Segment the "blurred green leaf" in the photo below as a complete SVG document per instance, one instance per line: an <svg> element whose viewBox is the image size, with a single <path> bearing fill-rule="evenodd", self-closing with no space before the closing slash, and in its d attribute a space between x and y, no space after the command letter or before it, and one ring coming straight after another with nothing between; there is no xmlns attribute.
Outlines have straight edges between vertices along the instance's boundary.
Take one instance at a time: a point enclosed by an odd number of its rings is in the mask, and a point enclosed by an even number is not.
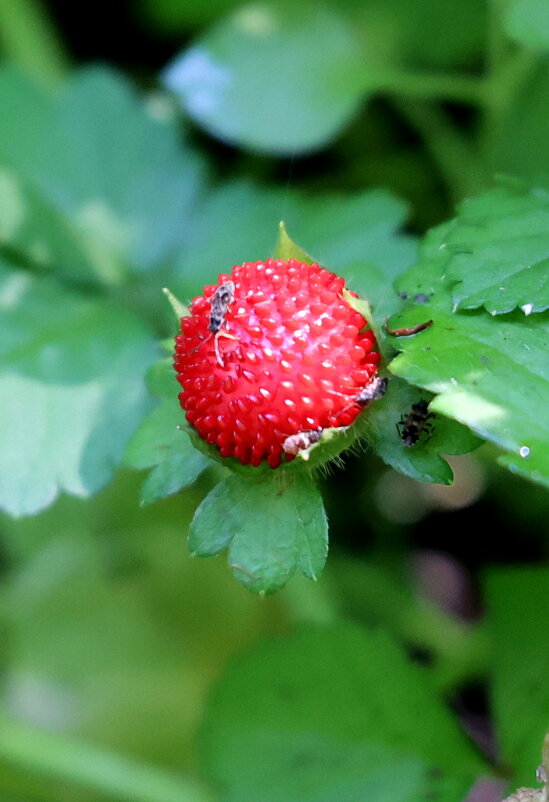
<svg viewBox="0 0 549 802"><path fill-rule="evenodd" d="M275 474L257 477L233 474L215 487L198 507L190 527L189 546L191 552L201 556L212 556L228 546L229 563L237 579L254 592L272 592L286 584L297 568L310 579L316 579L324 565L327 553L327 522L320 494L312 479L301 473L298 482L293 482L287 471L279 477Z"/></svg>
<svg viewBox="0 0 549 802"><path fill-rule="evenodd" d="M492 314L507 313L520 306L526 315L549 308L549 191L531 190L518 186L514 188L498 188L462 204L458 215L447 232L441 247L448 250L447 277L456 282L453 292L454 302L459 309L473 309L482 305Z"/></svg>
<svg viewBox="0 0 549 802"><path fill-rule="evenodd" d="M454 455L467 453L478 447L482 441L473 435L470 430L456 422L440 415L430 422L433 432L425 431L416 444L410 447L404 446L398 427L399 421L410 413L412 405L423 399L429 401L426 394L402 381L394 377L389 381L387 391L380 403L374 403L363 413L366 419L366 436L375 451L387 464L404 474L419 481L438 483L448 485L453 482L453 471L440 454Z"/></svg>
<svg viewBox="0 0 549 802"><path fill-rule="evenodd" d="M152 393L159 398L166 400L172 400L180 391L180 386L177 380L173 365L173 357L171 356L156 361L149 369L147 373L147 383ZM170 349L173 354L174 344L172 339Z"/></svg>
<svg viewBox="0 0 549 802"><path fill-rule="evenodd" d="M352 27L337 9L306 3L281 2L246 5L212 28L168 67L164 74L164 84L174 92L189 115L210 133L227 142L243 147L274 154L294 154L320 148L332 140L356 112L368 83L368 60L356 41Z"/></svg>
<svg viewBox="0 0 549 802"><path fill-rule="evenodd" d="M227 658L259 635L265 627L284 618L284 611L277 599L260 600L241 589L221 560L199 561L190 558L181 539L203 494L196 485L177 499L168 499L160 505L141 508L137 505L139 477L132 472L120 471L106 490L85 501L67 495L39 516L17 520L2 517L1 523L4 570L0 593L0 614L2 623L3 705L16 717L36 726L58 730L89 743L177 773L194 770L194 735L205 691ZM44 789L40 802L66 799L50 790L43 777ZM97 802L82 790L77 802ZM4 766L0 765L0 795L2 799ZM35 798L22 792L24 802Z"/></svg>
<svg viewBox="0 0 549 802"><path fill-rule="evenodd" d="M162 401L141 423L127 445L124 457L125 464L136 469L143 469L152 467L159 464L163 460L166 451L172 444L184 439L184 433L177 429L184 421L184 414L177 401L177 388L175 388L174 399Z"/></svg>
<svg viewBox="0 0 549 802"><path fill-rule="evenodd" d="M479 436L495 443L509 453L499 459L503 465L533 481L549 485L549 432L545 411L549 405L549 312L528 316L518 311L496 318L483 311L457 313L452 295L453 285L448 276L452 256L443 245L448 231L452 232L452 224L447 224L429 233L418 264L406 273L398 283L399 291L410 299L408 310L397 317L398 325L411 326L432 318L433 324L419 335L399 339L400 354L389 365L391 372L438 395L430 404L431 411L453 418L469 427Z"/></svg>
<svg viewBox="0 0 549 802"><path fill-rule="evenodd" d="M80 279L90 275L109 283L120 283L129 272L149 270L162 264L186 238L189 215L202 181L203 168L199 158L181 144L166 97L151 97L146 106L120 74L106 68L92 67L77 73L58 97L42 94L32 83L8 70L0 73L0 100L4 120L0 134L0 194L2 207L12 208L12 223L8 230L0 228L1 241L37 263Z"/></svg>
<svg viewBox="0 0 549 802"><path fill-rule="evenodd" d="M549 51L549 4L544 0L513 0L506 6L504 21L506 33L519 44L535 50Z"/></svg>
<svg viewBox="0 0 549 802"><path fill-rule="evenodd" d="M95 492L108 481L130 435L147 408L143 377L156 352L146 327L124 310L64 292L52 280L33 278L21 272L0 269L0 368L0 405L2 412L1 462L10 469L4 470L0 479L0 505L13 515L28 515L48 506L62 490L82 496Z"/></svg>
<svg viewBox="0 0 549 802"><path fill-rule="evenodd" d="M388 802L395 799L410 802L426 797L441 802L461 802L482 763L431 685L425 672L412 664L387 634L341 624L337 627L301 631L288 638L267 640L231 665L211 698L202 737L204 762L210 779L226 789L222 802L245 799L249 802L327 802L338 798L356 802Z"/></svg>
<svg viewBox="0 0 549 802"><path fill-rule="evenodd" d="M541 752L545 734L549 729L549 686L547 672L549 661L549 640L547 636L547 616L549 592L549 568L492 568L487 576L486 587L489 617L493 633L492 686L492 702L501 754L499 759L513 770L511 786L534 786L536 769L541 760Z"/></svg>
<svg viewBox="0 0 549 802"><path fill-rule="evenodd" d="M360 4L354 0L339 1L326 4L344 15L366 50L386 62L403 62L415 67L439 68L466 67L477 62L485 41L487 10L483 0L463 0L459 3L450 3L446 0L424 0L419 4L413 0L393 0L391 4L381 3L377 0L361 0ZM175 31L184 31L213 22L223 14L241 4L240 0L210 0L209 4L201 0L141 0L140 4L148 22L172 37Z"/></svg>
<svg viewBox="0 0 549 802"><path fill-rule="evenodd" d="M352 195L309 196L273 188L260 187L244 180L227 184L209 196L197 211L193 227L193 236L180 260L177 274L173 282L178 297L188 297L197 293L219 273L226 272L232 265L265 258L275 252L277 240L277 223L283 218L294 240L319 263L347 278L351 288L375 301L387 301L397 296L391 285L394 278L413 263L416 253L416 245L413 239L398 232L406 217L406 205L383 190L372 190Z"/></svg>

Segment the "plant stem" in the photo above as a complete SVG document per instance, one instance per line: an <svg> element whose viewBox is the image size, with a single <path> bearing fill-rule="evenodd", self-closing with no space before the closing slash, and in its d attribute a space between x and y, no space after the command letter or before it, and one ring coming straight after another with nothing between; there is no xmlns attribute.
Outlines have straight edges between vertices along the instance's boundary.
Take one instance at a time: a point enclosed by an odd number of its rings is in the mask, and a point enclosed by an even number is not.
<svg viewBox="0 0 549 802"><path fill-rule="evenodd" d="M511 43L506 35L504 27L504 15L508 4L506 0L490 0L489 7L486 71L486 86L484 112L479 135L480 147L485 156L485 162L489 159L506 113L539 64L539 56L534 52L520 48Z"/></svg>
<svg viewBox="0 0 549 802"><path fill-rule="evenodd" d="M448 116L434 104L430 103L413 102L393 99L393 103L411 126L418 132L439 168L442 176L449 189L452 202L456 203L469 195L474 194L486 188L488 181L484 165L478 155L454 126Z"/></svg>
<svg viewBox="0 0 549 802"><path fill-rule="evenodd" d="M506 38L503 26L503 17L508 0L489 0L488 5L488 25L486 49L487 59L486 67L489 78L499 74L503 64L506 62L509 43Z"/></svg>
<svg viewBox="0 0 549 802"><path fill-rule="evenodd" d="M7 59L18 66L47 89L55 89L66 74L68 59L61 41L43 6L36 0L0 0L0 46Z"/></svg>
<svg viewBox="0 0 549 802"><path fill-rule="evenodd" d="M213 796L204 788L191 780L176 776L126 757L79 742L65 736L35 729L22 725L2 716L0 720L0 760L25 771L104 794L120 802L213 802Z"/></svg>
<svg viewBox="0 0 549 802"><path fill-rule="evenodd" d="M426 73L416 73L405 70L385 70L370 78L364 90L377 92L423 100L434 100L439 99L475 105L483 105L485 98L486 86L483 80L476 77L448 74Z"/></svg>

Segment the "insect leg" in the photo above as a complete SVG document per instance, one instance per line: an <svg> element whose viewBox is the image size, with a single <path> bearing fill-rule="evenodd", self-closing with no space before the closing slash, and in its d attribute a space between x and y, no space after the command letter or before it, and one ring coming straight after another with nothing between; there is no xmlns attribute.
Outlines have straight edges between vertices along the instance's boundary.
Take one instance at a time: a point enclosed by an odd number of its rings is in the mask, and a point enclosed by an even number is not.
<svg viewBox="0 0 549 802"><path fill-rule="evenodd" d="M224 362L220 352L219 347L218 339L222 336L226 338L234 340L238 340L238 338L230 333L220 329L215 333L214 338L214 349L217 361L220 366L224 368Z"/></svg>

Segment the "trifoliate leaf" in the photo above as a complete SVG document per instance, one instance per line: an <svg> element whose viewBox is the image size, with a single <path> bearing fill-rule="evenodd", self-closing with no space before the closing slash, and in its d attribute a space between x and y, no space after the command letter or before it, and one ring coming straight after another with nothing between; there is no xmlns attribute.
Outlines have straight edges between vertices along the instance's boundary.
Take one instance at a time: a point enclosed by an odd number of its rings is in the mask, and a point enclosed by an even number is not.
<svg viewBox="0 0 549 802"><path fill-rule="evenodd" d="M461 802L483 764L437 693L425 672L407 658L403 650L385 633L341 624L325 629L304 629L288 638L268 640L240 658L223 677L210 701L202 738L204 766L210 778L223 789L222 802L322 802L341 800L352 802L414 802L428 798L440 802Z"/></svg>
<svg viewBox="0 0 549 802"><path fill-rule="evenodd" d="M228 561L237 579L254 592L271 592L283 586L298 568L308 578L317 579L324 565L327 553L327 523L320 493L310 477L299 474L299 481L293 482L286 471L280 477L272 473L267 476L232 475L216 486L198 507L190 528L189 550L199 556L211 556L228 547Z"/></svg>
<svg viewBox="0 0 549 802"><path fill-rule="evenodd" d="M546 634L549 591L549 570L545 568L501 568L491 570L487 578L488 617L492 627L493 645L492 708L495 716L497 737L501 752L498 758L513 770L511 786L533 786L536 767L541 761L541 752L545 734L549 729L549 686L546 669L549 664L549 640Z"/></svg>
<svg viewBox="0 0 549 802"><path fill-rule="evenodd" d="M453 291L454 302L459 309L472 309L483 306L493 314L507 313L518 307L527 315L549 309L549 192L541 190L529 190L518 186L495 189L479 197L465 202L461 207L441 246L449 252L445 275L456 282Z"/></svg>
<svg viewBox="0 0 549 802"><path fill-rule="evenodd" d="M417 442L410 446L405 444L404 437L414 405L422 402L429 404L431 396L393 377L388 380L387 390L381 401L369 405L357 423L368 445L373 448L385 463L404 474L419 481L439 483L449 485L453 480L453 471L441 455L455 455L467 453L477 448L483 441L455 420L426 411L429 417L424 419L420 416ZM346 292L346 301L364 316L374 332L380 351L386 361L395 355L401 337L392 337L383 322L374 316L368 303L363 298L353 298Z"/></svg>
<svg viewBox="0 0 549 802"><path fill-rule="evenodd" d="M428 236L419 264L402 277L397 288L413 302L406 312L391 320L391 325L412 326L430 318L434 322L429 328L414 337L400 338L398 344L402 352L389 366L391 372L438 395L430 404L431 411L453 418L467 426L480 437L491 441L510 453L502 458L501 462L526 477L549 486L549 427L546 411L549 406L549 312L527 316L521 311L495 318L484 311L460 312L455 310L452 296L453 282L448 279L448 262L453 259L441 245L449 226L445 226Z"/></svg>
<svg viewBox="0 0 549 802"><path fill-rule="evenodd" d="M91 276L107 283L120 283L128 273L148 270L161 265L186 238L190 212L200 186L203 169L197 157L183 147L166 97L151 98L145 106L122 77L105 68L92 67L77 73L59 96L44 96L30 82L7 71L0 74L0 104L3 110L3 124L0 131L0 199L7 180L13 188L8 201L0 201L2 207L11 202L11 226L0 226L2 240L33 261L80 279Z"/></svg>
<svg viewBox="0 0 549 802"><path fill-rule="evenodd" d="M352 28L337 10L314 6L310 3L291 4L281 3L246 5L213 27L170 65L164 73L164 83L176 95L186 112L210 133L227 142L267 153L290 154L313 150L327 144L355 114L368 82L368 62L361 50Z"/></svg>
<svg viewBox="0 0 549 802"><path fill-rule="evenodd" d="M80 496L88 496L107 483L130 435L148 407L144 385L144 375L155 354L152 336L140 322L124 310L63 291L53 280L34 278L23 272L0 270L0 407L2 411L2 435L0 439L0 461L5 468L0 474L0 505L12 515L28 515L48 506L62 490Z"/></svg>

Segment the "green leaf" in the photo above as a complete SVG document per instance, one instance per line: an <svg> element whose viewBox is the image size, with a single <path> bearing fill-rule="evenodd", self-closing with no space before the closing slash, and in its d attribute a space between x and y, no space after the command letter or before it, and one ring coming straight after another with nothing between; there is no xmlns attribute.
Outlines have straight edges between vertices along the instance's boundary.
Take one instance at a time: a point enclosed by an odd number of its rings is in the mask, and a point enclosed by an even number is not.
<svg viewBox="0 0 549 802"><path fill-rule="evenodd" d="M174 387L174 398L170 400L164 400L144 419L134 433L127 446L124 457L125 464L136 469L143 469L153 467L161 462L172 443L183 439L184 433L177 428L185 423L184 414L177 401L177 391Z"/></svg>
<svg viewBox="0 0 549 802"><path fill-rule="evenodd" d="M456 313L452 296L452 285L447 278L449 257L446 249L440 248L449 227L443 226L428 237L419 264L405 274L399 284L399 290L411 300L411 306L390 325L412 326L432 318L433 324L419 335L398 339L402 352L389 366L390 371L407 381L437 394L430 406L431 411L453 418L471 428L478 436L491 441L510 453L502 458L502 463L532 480L549 486L549 427L546 411L549 406L549 313L527 316L518 312L495 318L483 311Z"/></svg>
<svg viewBox="0 0 549 802"><path fill-rule="evenodd" d="M483 305L492 314L507 313L519 306L526 315L549 308L549 192L515 186L495 189L477 198L467 201L461 206L458 216L449 229L441 247L448 249L447 276L456 282L453 292L454 302L459 309L474 309Z"/></svg>
<svg viewBox="0 0 549 802"><path fill-rule="evenodd" d="M145 372L154 357L155 351L151 335L145 327L127 312L96 301L89 301L63 291L52 280L32 278L21 272L0 269L0 407L2 411L2 436L0 440L0 461L10 469L1 472L0 484L0 506L13 515L28 515L48 506L62 490L78 496L88 496L107 483L130 435L147 408L144 381Z"/></svg>
<svg viewBox="0 0 549 802"><path fill-rule="evenodd" d="M504 23L507 34L519 44L531 49L544 52L549 50L549 4L544 0L513 0L505 9Z"/></svg>
<svg viewBox="0 0 549 802"><path fill-rule="evenodd" d="M164 84L174 92L187 113L210 133L227 142L258 151L276 154L295 154L320 148L332 140L356 113L368 82L368 59L358 44L353 29L335 8L320 7L309 2L297 4L280 2L245 6L217 24L171 64L164 73Z"/></svg>
<svg viewBox="0 0 549 802"><path fill-rule="evenodd" d="M535 784L535 772L540 760L545 733L549 730L549 685L547 671L549 663L549 640L547 636L547 616L549 592L549 568L500 568L491 570L487 578L486 588L489 616L493 634L493 650L492 707L496 721L498 742L501 749L500 761L513 770L511 786L531 786Z"/></svg>
<svg viewBox="0 0 549 802"><path fill-rule="evenodd" d="M160 266L185 239L189 216L202 180L203 166L189 150L182 148L172 114L161 98L152 99L146 106L122 77L105 68L93 67L77 73L59 96L42 95L33 84L8 71L0 72L0 104L4 111L0 140L0 184L12 183L12 218L19 220L7 231L0 229L4 242L45 267L54 268L77 278L90 277L117 284L133 271L145 271Z"/></svg>
<svg viewBox="0 0 549 802"><path fill-rule="evenodd" d="M192 297L218 273L225 272L234 264L263 259L275 252L277 237L276 227L282 217L300 249L329 269L346 277L352 289L376 302L397 297L391 285L394 278L413 263L416 255L416 244L410 237L399 234L398 230L405 221L406 205L383 190L368 191L352 195L308 196L273 188L260 187L248 182L231 182L209 196L197 210L190 241L180 260L172 288L179 297Z"/></svg>
<svg viewBox="0 0 549 802"><path fill-rule="evenodd" d="M177 388L174 383L172 399L161 402L140 425L129 442L124 457L125 464L136 469L153 468L142 488L140 498L141 504L148 504L159 499L173 494L193 483L204 469L208 466L208 460L192 446L187 433L179 429L185 421L183 413L177 399Z"/></svg>
<svg viewBox="0 0 549 802"><path fill-rule="evenodd" d="M482 51L486 34L486 7L483 0L463 0L458 3L450 3L446 0L423 0L420 4L413 0L395 0L391 3L380 4L378 0L340 0L337 5L339 11L345 13L349 23L365 43L369 53L373 51L386 61L401 62L415 66L444 69L459 67L469 68ZM174 31L184 31L213 22L222 14L241 4L239 0L211 0L207 4L200 0L187 0L184 4L178 0L140 0L149 22L173 37Z"/></svg>
<svg viewBox="0 0 549 802"><path fill-rule="evenodd" d="M232 475L216 486L198 507L190 528L189 545L191 552L201 556L212 556L228 546L228 559L236 578L254 592L272 592L284 585L298 568L306 577L316 580L324 565L327 553L327 522L320 494L311 477L301 473L293 483L287 472L279 478L277 474L255 477Z"/></svg>
<svg viewBox="0 0 549 802"><path fill-rule="evenodd" d="M384 462L404 474L419 481L450 485L453 480L453 471L440 454L454 455L467 453L478 447L482 441L476 437L465 427L455 421L439 415L433 420L429 421L433 432L425 431L416 444L410 447L404 445L398 428L399 422L409 414L413 405L423 399L429 401L425 394L395 377L389 380L387 391L381 402L371 405L364 414L367 421L367 437L371 445Z"/></svg>
<svg viewBox="0 0 549 802"><path fill-rule="evenodd" d="M482 764L423 670L413 664L386 633L341 624L325 629L304 629L288 638L266 640L231 666L218 686L210 702L202 738L204 763L211 780L226 790L222 802L328 802L338 799L354 802L415 802L426 797L441 802L461 802Z"/></svg>
<svg viewBox="0 0 549 802"><path fill-rule="evenodd" d="M203 455L194 448L185 434L182 432L181 443L173 445L166 454L164 458L151 472L143 484L140 495L140 504L146 505L176 493L192 484L208 466L209 462Z"/></svg>
<svg viewBox="0 0 549 802"><path fill-rule="evenodd" d="M147 375L147 383L152 393L158 397L167 400L173 400L181 391L174 369L172 356L157 360L149 369ZM171 342L171 350L173 353L174 344L173 339ZM179 423L183 422L179 419Z"/></svg>

